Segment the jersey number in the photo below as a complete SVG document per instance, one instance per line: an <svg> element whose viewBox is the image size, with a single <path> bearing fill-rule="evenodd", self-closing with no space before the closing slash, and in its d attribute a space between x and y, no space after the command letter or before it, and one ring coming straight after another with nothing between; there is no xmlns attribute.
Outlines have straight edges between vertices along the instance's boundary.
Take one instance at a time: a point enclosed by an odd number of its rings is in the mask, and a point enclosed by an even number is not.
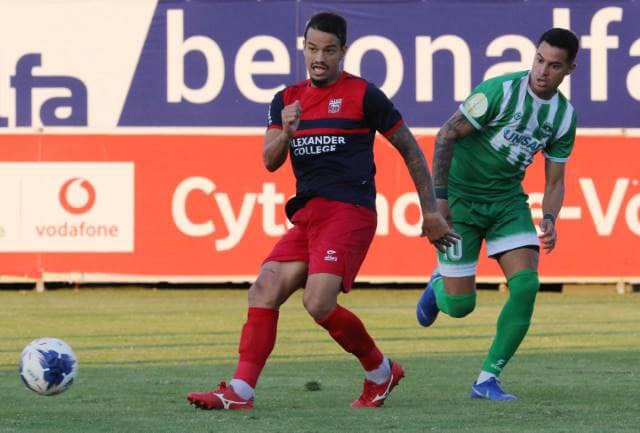
<svg viewBox="0 0 640 433"><path fill-rule="evenodd" d="M462 239L457 239L454 243L446 248L445 256L446 256L448 260L453 261L457 261L461 259L462 257Z"/></svg>

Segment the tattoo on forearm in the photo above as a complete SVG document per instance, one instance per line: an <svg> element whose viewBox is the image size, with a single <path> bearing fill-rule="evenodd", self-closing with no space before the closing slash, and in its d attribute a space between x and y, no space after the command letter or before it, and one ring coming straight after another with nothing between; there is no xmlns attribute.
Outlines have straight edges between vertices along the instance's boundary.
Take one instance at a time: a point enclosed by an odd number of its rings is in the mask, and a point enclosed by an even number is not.
<svg viewBox="0 0 640 433"><path fill-rule="evenodd" d="M390 136L389 140L400 153L404 160L417 190L422 210L427 210L431 212L435 211L435 198L433 194L432 180L429 172L427 163L423 153L409 129L405 124Z"/></svg>
<svg viewBox="0 0 640 433"><path fill-rule="evenodd" d="M435 186L447 186L448 180L448 175L452 159L455 144L458 139L461 138L464 125L467 121L462 113L456 112L443 126L439 131L436 137L433 160L433 181Z"/></svg>

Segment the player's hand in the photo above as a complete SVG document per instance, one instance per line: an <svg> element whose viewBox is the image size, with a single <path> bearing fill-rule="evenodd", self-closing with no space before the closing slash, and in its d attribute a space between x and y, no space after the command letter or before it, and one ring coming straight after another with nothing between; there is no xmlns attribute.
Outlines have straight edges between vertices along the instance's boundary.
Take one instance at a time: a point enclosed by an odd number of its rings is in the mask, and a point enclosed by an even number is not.
<svg viewBox="0 0 640 433"><path fill-rule="evenodd" d="M438 210L436 212L427 212L423 213L423 220L421 236L426 236L429 240L439 251L444 253L447 247L453 245L458 240L462 238L450 228L445 219Z"/></svg>
<svg viewBox="0 0 640 433"><path fill-rule="evenodd" d="M281 112L282 123L284 132L288 137L292 137L298 129L302 112L300 102L297 100L290 104L285 106Z"/></svg>
<svg viewBox="0 0 640 433"><path fill-rule="evenodd" d="M541 220L539 225L542 232L538 237L539 237L543 250L548 254L554 249L556 244L557 238L557 234L554 222L549 219L545 218Z"/></svg>

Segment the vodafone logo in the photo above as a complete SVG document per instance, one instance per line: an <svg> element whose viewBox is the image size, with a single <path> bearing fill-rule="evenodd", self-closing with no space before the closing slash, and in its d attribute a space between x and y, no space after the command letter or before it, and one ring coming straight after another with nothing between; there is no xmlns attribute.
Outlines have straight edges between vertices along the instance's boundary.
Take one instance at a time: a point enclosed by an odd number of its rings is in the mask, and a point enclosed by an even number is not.
<svg viewBox="0 0 640 433"><path fill-rule="evenodd" d="M0 162L0 201L3 205L0 211L0 252L132 252L134 248L134 164L130 162L26 162L6 163Z"/></svg>
<svg viewBox="0 0 640 433"><path fill-rule="evenodd" d="M68 212L75 215L83 214L89 211L95 204L96 195L94 186L87 180L82 178L77 177L67 180L62 186L59 193L59 201L63 208Z"/></svg>

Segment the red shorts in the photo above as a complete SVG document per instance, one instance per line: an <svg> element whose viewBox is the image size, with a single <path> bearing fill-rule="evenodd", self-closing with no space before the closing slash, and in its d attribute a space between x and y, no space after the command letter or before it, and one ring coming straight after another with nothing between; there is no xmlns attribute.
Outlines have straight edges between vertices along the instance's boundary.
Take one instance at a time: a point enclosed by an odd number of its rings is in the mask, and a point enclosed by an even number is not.
<svg viewBox="0 0 640 433"><path fill-rule="evenodd" d="M292 219L294 225L278 242L263 263L271 261L283 262L290 261L305 261L308 265L308 274L327 273L342 276L342 291L346 293L350 290L375 234L377 223L377 217L375 212L365 207L343 202L316 197L295 213Z"/></svg>

